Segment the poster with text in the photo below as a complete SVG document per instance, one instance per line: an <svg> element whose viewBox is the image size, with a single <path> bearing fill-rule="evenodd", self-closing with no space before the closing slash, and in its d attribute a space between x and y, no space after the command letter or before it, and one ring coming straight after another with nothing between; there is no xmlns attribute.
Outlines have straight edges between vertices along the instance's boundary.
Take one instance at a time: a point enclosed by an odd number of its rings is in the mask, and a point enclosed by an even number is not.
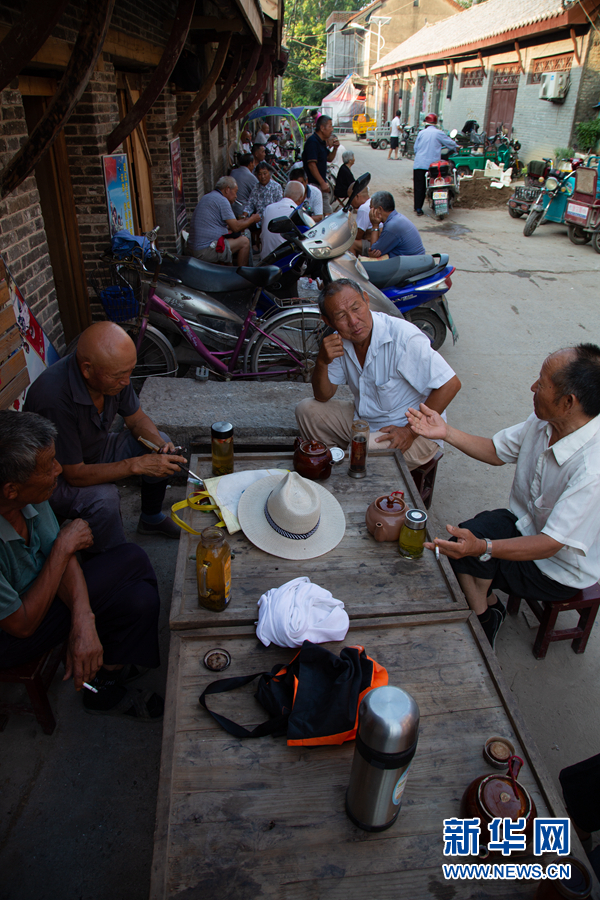
<svg viewBox="0 0 600 900"><path fill-rule="evenodd" d="M175 204L175 210L177 229L178 234L186 227L187 221L187 217L183 189L182 169L180 139L178 137L170 142L171 164L172 169L173 189Z"/></svg>
<svg viewBox="0 0 600 900"><path fill-rule="evenodd" d="M134 233L129 172L126 154L115 154L103 157L103 164L106 192L110 234L112 238L118 231L126 230L132 234Z"/></svg>

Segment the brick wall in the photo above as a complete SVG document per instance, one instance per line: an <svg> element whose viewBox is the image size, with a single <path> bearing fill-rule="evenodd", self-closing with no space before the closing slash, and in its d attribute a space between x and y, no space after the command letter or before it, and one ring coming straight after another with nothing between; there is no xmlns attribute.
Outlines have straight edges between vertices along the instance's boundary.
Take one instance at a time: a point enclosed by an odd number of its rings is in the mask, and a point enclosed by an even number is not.
<svg viewBox="0 0 600 900"><path fill-rule="evenodd" d="M151 169L156 222L160 227L160 248L174 252L181 249L178 245L173 194L172 174L169 143L173 136L173 127L177 118L177 107L176 98L167 86L154 104L146 118L148 140L152 161Z"/></svg>
<svg viewBox="0 0 600 900"><path fill-rule="evenodd" d="M578 97L574 115L573 130L571 138L571 146L576 145L576 134L575 127L578 122L585 121L596 117L598 112L594 107L600 98L600 32L591 32L589 38L583 73L581 78ZM600 28L600 15L595 22L596 28Z"/></svg>
<svg viewBox="0 0 600 900"><path fill-rule="evenodd" d="M0 202L0 250L30 308L59 352L64 348L64 339L55 290L44 225L35 178L31 175L19 187ZM17 89L6 89L0 93L1 132L0 137L0 166L4 167L9 162L28 136L21 95Z"/></svg>

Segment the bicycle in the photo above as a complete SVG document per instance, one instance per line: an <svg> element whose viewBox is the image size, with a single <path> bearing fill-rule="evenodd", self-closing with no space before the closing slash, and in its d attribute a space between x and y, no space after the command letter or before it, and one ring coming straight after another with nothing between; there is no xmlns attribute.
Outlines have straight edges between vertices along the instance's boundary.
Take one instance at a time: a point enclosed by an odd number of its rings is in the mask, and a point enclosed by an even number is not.
<svg viewBox="0 0 600 900"><path fill-rule="evenodd" d="M93 285L108 318L120 324L134 340L138 356L137 364L132 375L133 379L161 376L174 377L178 370L177 355L167 336L148 322L152 313L167 317L202 360L207 371L226 380L254 377L284 377L310 381L318 350L327 328L316 310L306 310L297 298L282 300L267 292L266 288L281 276L276 267L261 268L239 267L236 271L256 288L234 347L220 351L213 351L206 346L179 312L157 295L156 291L160 275L160 261L156 266L144 303L142 303L142 273L148 272L143 260L132 256L123 260L107 259L110 271L109 284L104 285L93 279ZM275 306L275 312L259 318L255 310L263 290ZM155 231L145 235L153 245L156 238ZM75 341L67 351L74 349Z"/></svg>

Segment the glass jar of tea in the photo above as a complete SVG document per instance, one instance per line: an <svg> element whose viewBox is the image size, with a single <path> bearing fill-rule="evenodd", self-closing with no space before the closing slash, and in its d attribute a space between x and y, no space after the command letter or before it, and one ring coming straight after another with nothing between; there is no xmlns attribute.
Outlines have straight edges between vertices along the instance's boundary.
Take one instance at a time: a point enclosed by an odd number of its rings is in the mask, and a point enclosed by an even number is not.
<svg viewBox="0 0 600 900"><path fill-rule="evenodd" d="M214 477L233 473L234 463L233 432L233 425L228 422L217 422L212 424L211 429L211 439L212 473Z"/></svg>
<svg viewBox="0 0 600 900"><path fill-rule="evenodd" d="M362 420L354 420L352 424L352 430L350 448L350 463L348 475L353 478L363 478L367 475L366 466L370 432L370 428L367 422Z"/></svg>
<svg viewBox="0 0 600 900"><path fill-rule="evenodd" d="M199 604L207 609L218 612L223 611L229 603L231 596L231 551L221 529L213 526L205 529L201 532L201 538L196 551L196 561Z"/></svg>
<svg viewBox="0 0 600 900"><path fill-rule="evenodd" d="M399 551L401 556L411 559L417 559L422 557L426 533L427 513L419 509L411 509L407 511L404 523L401 529L399 539Z"/></svg>

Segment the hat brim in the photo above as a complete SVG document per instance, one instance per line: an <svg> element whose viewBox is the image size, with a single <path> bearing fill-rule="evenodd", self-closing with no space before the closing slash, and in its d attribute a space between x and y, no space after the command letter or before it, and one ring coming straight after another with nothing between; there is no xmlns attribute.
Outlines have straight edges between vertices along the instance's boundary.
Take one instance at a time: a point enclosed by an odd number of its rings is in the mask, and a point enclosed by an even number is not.
<svg viewBox="0 0 600 900"><path fill-rule="evenodd" d="M269 524L264 513L266 500L278 482L288 474L283 469L280 474L268 476L249 486L240 497L237 515L243 532L254 545L272 555L287 559L307 559L320 556L332 550L341 540L345 532L345 518L342 508L335 498L327 489L316 483L312 483L319 493L321 504L321 521L318 529L310 538L303 540L293 540L280 535Z"/></svg>

